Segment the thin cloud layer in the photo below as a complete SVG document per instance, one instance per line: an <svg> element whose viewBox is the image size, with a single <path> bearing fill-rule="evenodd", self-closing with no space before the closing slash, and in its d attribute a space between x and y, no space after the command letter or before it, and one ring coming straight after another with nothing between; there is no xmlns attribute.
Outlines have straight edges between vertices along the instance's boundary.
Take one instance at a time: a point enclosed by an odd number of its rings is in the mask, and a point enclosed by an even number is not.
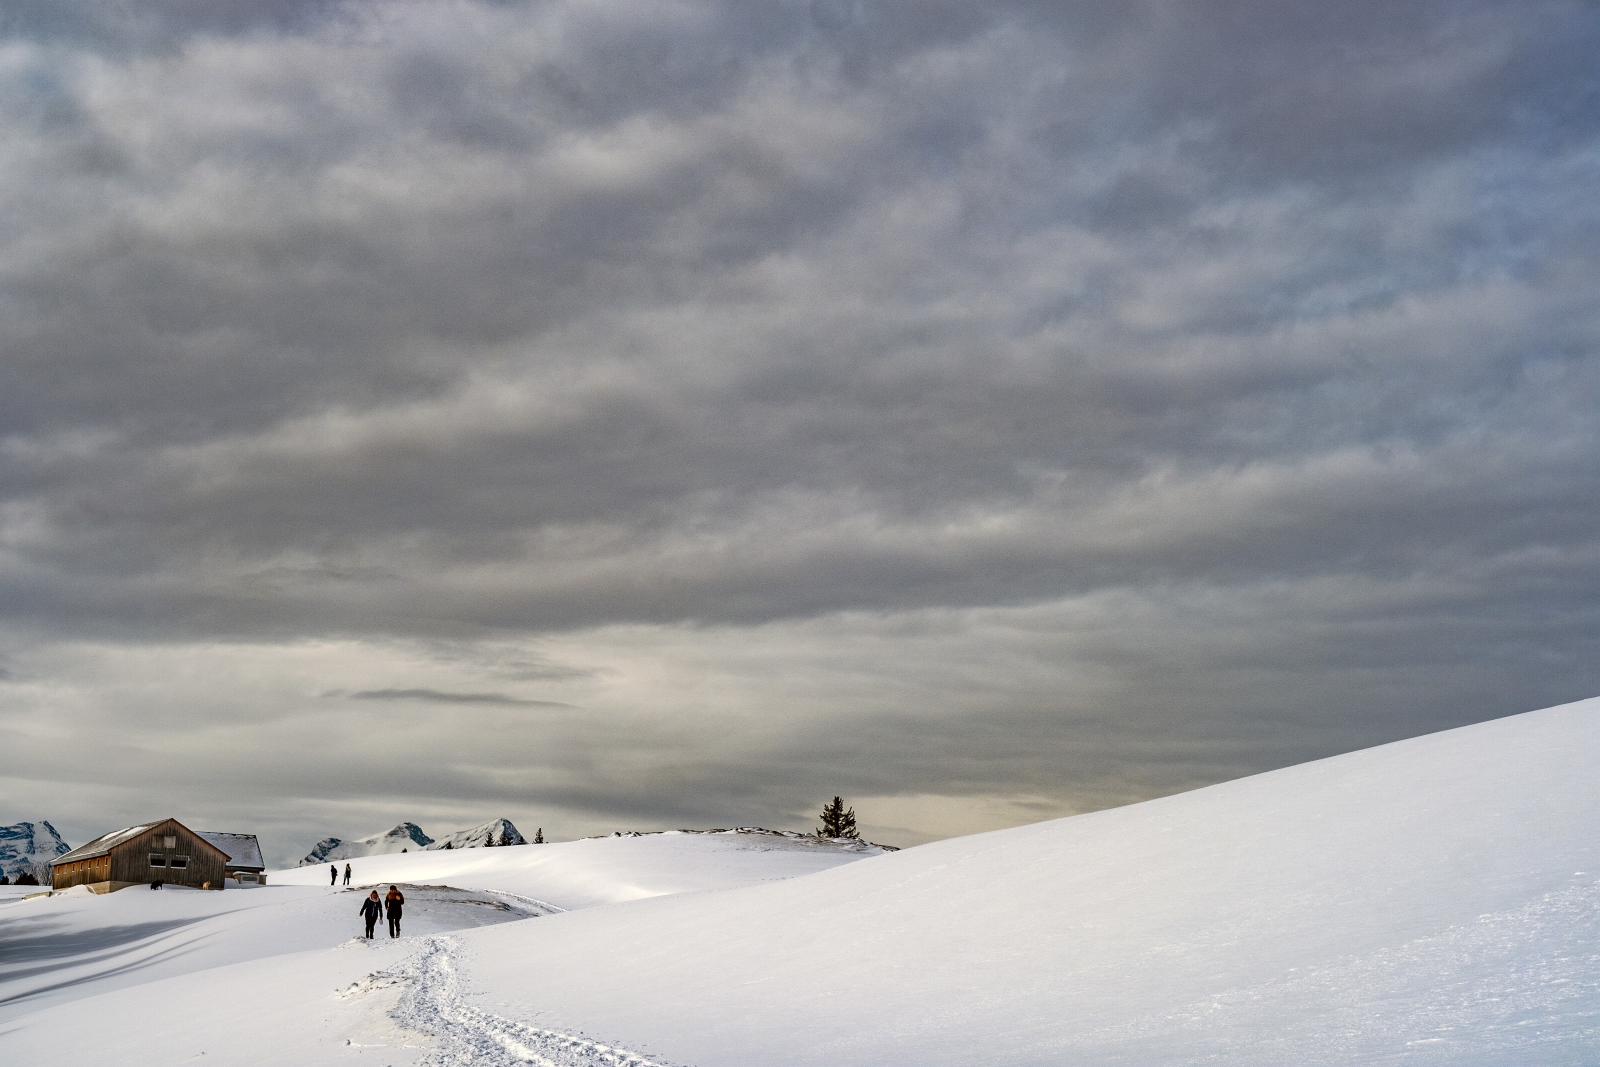
<svg viewBox="0 0 1600 1067"><path fill-rule="evenodd" d="M343 697L360 700L401 701L412 700L433 703L456 704L485 704L520 707L572 707L570 705L554 701L533 700L515 697L502 693L466 692L448 692L425 688L366 690L350 693L335 690L322 695L326 697Z"/></svg>
<svg viewBox="0 0 1600 1067"><path fill-rule="evenodd" d="M994 812L1061 814L1595 693L1597 439L1596 13L1585 3L1153 5L401 2L11 4L0 31L0 343L8 383L0 395L0 729L26 768L0 795L27 818L33 791L76 781L62 751L164 737L164 703L192 755L232 767L241 819L275 796L285 833L366 832L404 818L514 814L575 832L684 821L797 823L834 792L881 799L903 841L947 833L951 797ZM193 804L135 776L53 823ZM538 729L479 763L440 760L461 738ZM372 714L396 727L377 766L357 739ZM477 718L523 708L539 723Z"/></svg>

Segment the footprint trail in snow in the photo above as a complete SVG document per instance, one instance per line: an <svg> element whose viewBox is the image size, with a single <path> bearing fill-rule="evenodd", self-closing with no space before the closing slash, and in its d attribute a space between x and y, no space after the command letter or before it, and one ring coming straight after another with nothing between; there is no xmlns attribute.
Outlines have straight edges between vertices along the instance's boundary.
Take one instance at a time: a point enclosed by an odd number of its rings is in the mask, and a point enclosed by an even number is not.
<svg viewBox="0 0 1600 1067"><path fill-rule="evenodd" d="M668 1067L631 1051L562 1032L521 1024L463 1003L460 978L454 959L455 938L438 936L426 938L421 950L385 975L407 981L408 988L391 1015L401 1026L435 1036L441 1045L424 1061L432 1067L496 1067L531 1064L541 1067Z"/></svg>

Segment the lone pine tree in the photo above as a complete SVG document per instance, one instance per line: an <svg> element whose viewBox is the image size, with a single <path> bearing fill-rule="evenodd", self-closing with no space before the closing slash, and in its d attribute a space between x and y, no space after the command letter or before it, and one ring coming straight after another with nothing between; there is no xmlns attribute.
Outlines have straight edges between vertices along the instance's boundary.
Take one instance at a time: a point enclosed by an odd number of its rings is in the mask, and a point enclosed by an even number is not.
<svg viewBox="0 0 1600 1067"><path fill-rule="evenodd" d="M853 808L846 809L842 797L836 796L832 801L824 806L821 815L822 825L817 832L819 837L834 838L858 838L859 834L856 828L856 819Z"/></svg>
<svg viewBox="0 0 1600 1067"><path fill-rule="evenodd" d="M536 832L536 835L533 843L538 844L545 844L542 832L542 827L539 827Z"/></svg>

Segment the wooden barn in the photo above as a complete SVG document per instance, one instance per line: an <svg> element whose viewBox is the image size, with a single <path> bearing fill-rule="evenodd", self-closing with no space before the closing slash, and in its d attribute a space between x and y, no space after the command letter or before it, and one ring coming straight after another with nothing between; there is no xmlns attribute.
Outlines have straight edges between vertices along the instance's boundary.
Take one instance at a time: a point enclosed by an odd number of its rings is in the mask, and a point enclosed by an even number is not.
<svg viewBox="0 0 1600 1067"><path fill-rule="evenodd" d="M57 890L83 885L100 894L134 886L148 886L155 882L206 889L223 889L229 854L172 818L114 831L52 860L52 889Z"/></svg>
<svg viewBox="0 0 1600 1067"><path fill-rule="evenodd" d="M222 832L199 831L197 835L228 854L228 860L225 866L226 877L242 886L266 884L265 865L256 835Z"/></svg>

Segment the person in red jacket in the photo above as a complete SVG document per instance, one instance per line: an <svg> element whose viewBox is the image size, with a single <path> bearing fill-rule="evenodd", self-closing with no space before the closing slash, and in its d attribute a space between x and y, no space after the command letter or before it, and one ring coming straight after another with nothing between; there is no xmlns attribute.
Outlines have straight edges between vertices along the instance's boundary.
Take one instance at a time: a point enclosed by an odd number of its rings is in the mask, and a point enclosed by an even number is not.
<svg viewBox="0 0 1600 1067"><path fill-rule="evenodd" d="M383 907L378 897L376 890L370 893L368 898L364 900L359 912L365 921L366 927L365 937L369 939L373 938L375 926L383 911Z"/></svg>
<svg viewBox="0 0 1600 1067"><path fill-rule="evenodd" d="M389 929L391 937L399 937L402 911L404 903L404 897L395 885L391 885L383 903L387 911Z"/></svg>

